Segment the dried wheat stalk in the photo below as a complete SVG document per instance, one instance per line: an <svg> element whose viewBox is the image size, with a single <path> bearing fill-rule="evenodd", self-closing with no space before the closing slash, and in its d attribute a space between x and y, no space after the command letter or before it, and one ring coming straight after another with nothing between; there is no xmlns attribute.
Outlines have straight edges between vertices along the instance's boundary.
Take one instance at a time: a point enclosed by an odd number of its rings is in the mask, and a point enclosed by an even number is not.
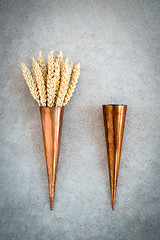
<svg viewBox="0 0 160 240"><path fill-rule="evenodd" d="M58 92L60 84L60 66L57 60L56 61L54 64L54 75L55 89L55 96L53 104L54 107L55 105L55 104L57 97Z"/></svg>
<svg viewBox="0 0 160 240"><path fill-rule="evenodd" d="M68 58L63 63L63 56L62 52L59 53L55 62L54 63L53 56L53 51L50 52L48 56L48 75L47 70L44 60L42 56L42 52L40 50L38 59L39 63L33 58L32 68L33 78L31 73L27 67L22 63L21 64L22 72L27 84L34 99L38 102L39 106L43 106L54 107L54 106L59 107L65 106L71 98L76 86L80 72L80 64L77 64L73 70L73 63L69 63ZM72 69L73 71L72 75Z"/></svg>
<svg viewBox="0 0 160 240"><path fill-rule="evenodd" d="M36 78L37 86L39 91L40 101L40 105L42 106L46 106L46 90L44 81L40 67L37 61L33 58L34 73Z"/></svg>
<svg viewBox="0 0 160 240"><path fill-rule="evenodd" d="M54 77L56 85L55 92L55 94L54 107L56 102L57 97L60 84L61 73L62 71L63 59L63 55L61 50L57 56L57 58L54 64Z"/></svg>
<svg viewBox="0 0 160 240"><path fill-rule="evenodd" d="M21 63L21 68L23 73L24 79L25 79L28 86L31 94L33 97L38 103L40 106L39 96L38 89L35 81L32 76L30 71L29 70L26 66L25 64Z"/></svg>
<svg viewBox="0 0 160 240"><path fill-rule="evenodd" d="M63 54L61 50L57 56L57 59L58 63L60 66L60 70L62 70L63 60Z"/></svg>
<svg viewBox="0 0 160 240"><path fill-rule="evenodd" d="M34 63L36 62L32 61L32 72L33 78L36 84L37 85L35 73L35 64ZM33 60L33 59L32 58L32 60Z"/></svg>
<svg viewBox="0 0 160 240"><path fill-rule="evenodd" d="M44 60L42 56L42 52L40 51L39 50L39 54L38 61L39 59L39 64L41 68L42 75L45 83L46 83L47 77L47 70Z"/></svg>
<svg viewBox="0 0 160 240"><path fill-rule="evenodd" d="M67 58L66 60L63 64L62 68L61 79L60 85L57 98L56 101L56 107L61 107L63 106L63 102L66 94L67 92L68 86L70 79L72 69L70 64L69 63Z"/></svg>
<svg viewBox="0 0 160 240"><path fill-rule="evenodd" d="M69 101L72 96L74 91L76 87L76 83L77 84L80 73L80 63L76 65L73 71L72 77L70 82L69 85L67 92L67 93L64 99L63 106L65 106Z"/></svg>
<svg viewBox="0 0 160 240"><path fill-rule="evenodd" d="M51 51L48 56L48 68L47 83L47 106L52 107L54 103L55 93L55 89L56 87L54 79L54 66L53 55L53 51Z"/></svg>

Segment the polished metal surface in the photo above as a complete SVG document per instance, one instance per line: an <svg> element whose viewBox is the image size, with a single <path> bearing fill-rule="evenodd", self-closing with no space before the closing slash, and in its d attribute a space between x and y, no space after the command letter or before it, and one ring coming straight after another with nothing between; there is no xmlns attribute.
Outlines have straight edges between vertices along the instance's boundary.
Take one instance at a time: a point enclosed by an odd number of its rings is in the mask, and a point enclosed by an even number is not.
<svg viewBox="0 0 160 240"><path fill-rule="evenodd" d="M48 174L49 189L50 199L50 206L51 210L53 210L53 206L55 187L56 176L57 170L58 162L60 146L61 133L63 117L64 108L58 107L40 107L42 126L44 142L46 157L47 168Z"/></svg>
<svg viewBox="0 0 160 240"><path fill-rule="evenodd" d="M117 181L118 177L120 160L123 137L123 133L125 124L125 119L126 115L127 105L103 105L103 111L104 121L105 133L107 149L108 161L110 180L111 195L112 201L112 209L114 210L115 201L116 193Z"/></svg>

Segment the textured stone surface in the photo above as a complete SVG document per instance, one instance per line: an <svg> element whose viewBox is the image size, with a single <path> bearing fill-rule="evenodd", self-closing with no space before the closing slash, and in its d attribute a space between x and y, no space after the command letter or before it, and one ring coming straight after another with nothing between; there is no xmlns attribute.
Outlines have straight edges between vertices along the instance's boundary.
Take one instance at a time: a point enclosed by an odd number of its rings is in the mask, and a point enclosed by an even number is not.
<svg viewBox="0 0 160 240"><path fill-rule="evenodd" d="M95 240L118 239L124 240L145 239L156 240L160 235L160 188L159 179L160 163L159 159L160 153L160 136L159 132L160 124L159 118L160 112L159 104L160 96L159 90L160 66L160 1L147 0L137 1L130 0L78 1L17 1L1 0L0 21L1 39L0 43L1 73L1 154L0 177L0 240L53 239L81 240L90 239ZM64 55L76 63L81 62L81 74L79 83L73 98L65 109L59 164L56 187L56 194L53 213L49 208L49 198L45 158L41 127L39 108L30 95L21 73L20 62L22 61L31 67L31 58L38 55L38 51L42 50L45 58L52 48L56 54L60 50L64 50ZM108 170L101 104L107 103L127 103L128 108L115 208L113 213L111 208Z"/></svg>

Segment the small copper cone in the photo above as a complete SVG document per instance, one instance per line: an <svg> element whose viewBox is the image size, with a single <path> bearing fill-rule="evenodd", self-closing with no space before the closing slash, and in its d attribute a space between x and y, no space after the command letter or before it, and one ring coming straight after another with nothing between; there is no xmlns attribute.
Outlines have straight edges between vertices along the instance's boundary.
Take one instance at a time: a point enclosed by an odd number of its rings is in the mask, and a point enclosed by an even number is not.
<svg viewBox="0 0 160 240"><path fill-rule="evenodd" d="M105 133L107 149L108 161L109 168L110 182L111 193L112 203L112 208L114 211L114 207L116 194L117 181L118 177L120 160L123 137L123 133L125 124L125 119L127 107L127 105L103 105L103 111L104 121Z"/></svg>
<svg viewBox="0 0 160 240"><path fill-rule="evenodd" d="M40 107L42 126L44 142L46 157L47 168L48 174L49 189L50 199L50 207L52 211L53 209L54 193L55 189L55 185L56 177L58 162L60 146L61 133L63 117L64 108L58 107Z"/></svg>

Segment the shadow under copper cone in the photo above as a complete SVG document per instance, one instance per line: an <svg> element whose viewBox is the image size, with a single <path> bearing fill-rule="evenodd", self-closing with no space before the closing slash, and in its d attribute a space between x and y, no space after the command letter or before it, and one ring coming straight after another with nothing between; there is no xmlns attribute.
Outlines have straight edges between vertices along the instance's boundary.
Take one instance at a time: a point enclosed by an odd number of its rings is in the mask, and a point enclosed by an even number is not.
<svg viewBox="0 0 160 240"><path fill-rule="evenodd" d="M123 139L123 135L125 123L125 119L126 115L127 105L103 105L103 111L104 121L105 133L107 149L108 161L110 180L111 195L112 201L112 208L114 211L114 207L116 194L117 181L118 177L120 160L122 144Z"/></svg>
<svg viewBox="0 0 160 240"><path fill-rule="evenodd" d="M61 133L63 117L64 108L58 107L40 107L42 126L44 142L46 158L48 177L49 188L50 200L50 206L51 210L53 210L53 206L55 187L56 177L58 162L60 146Z"/></svg>

